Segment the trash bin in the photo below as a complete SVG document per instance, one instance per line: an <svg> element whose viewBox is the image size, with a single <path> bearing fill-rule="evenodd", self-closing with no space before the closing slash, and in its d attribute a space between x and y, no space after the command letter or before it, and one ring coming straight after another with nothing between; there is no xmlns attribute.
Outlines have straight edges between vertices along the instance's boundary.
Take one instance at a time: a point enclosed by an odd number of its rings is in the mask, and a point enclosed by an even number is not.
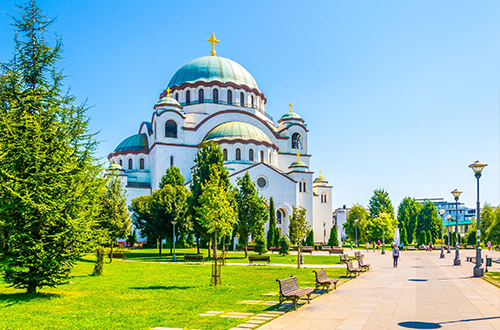
<svg viewBox="0 0 500 330"><path fill-rule="evenodd" d="M486 258L486 265L487 267L491 267L492 265L492 258Z"/></svg>

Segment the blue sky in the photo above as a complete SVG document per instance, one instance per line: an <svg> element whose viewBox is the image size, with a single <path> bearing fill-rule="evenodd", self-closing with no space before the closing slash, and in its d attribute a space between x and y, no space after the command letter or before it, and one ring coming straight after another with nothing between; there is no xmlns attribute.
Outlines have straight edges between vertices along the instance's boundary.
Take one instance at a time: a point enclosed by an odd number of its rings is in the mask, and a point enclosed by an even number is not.
<svg viewBox="0 0 500 330"><path fill-rule="evenodd" d="M213 31L221 43L216 46L217 54L237 61L253 75L268 101L266 111L277 120L286 111L290 102L308 124L312 171L321 171L333 186L334 208L359 203L366 205L375 188L388 190L395 208L405 196L420 198L443 197L451 201L451 190L458 188L464 191L461 198L469 207L476 207L475 177L468 165L478 159L489 164L481 180L481 202L500 205L500 3L496 1L258 1L246 2L224 1L83 1L39 0L38 4L49 17L58 17L52 29L63 38L64 52L60 66L68 76L66 82L79 101L88 100L93 131L99 131L99 155L105 157L124 138L137 132L142 121L151 119L152 107L176 70L191 59L210 54L210 45L206 40ZM11 59L13 30L7 13L13 14L15 1L2 0L0 4L0 63Z"/></svg>

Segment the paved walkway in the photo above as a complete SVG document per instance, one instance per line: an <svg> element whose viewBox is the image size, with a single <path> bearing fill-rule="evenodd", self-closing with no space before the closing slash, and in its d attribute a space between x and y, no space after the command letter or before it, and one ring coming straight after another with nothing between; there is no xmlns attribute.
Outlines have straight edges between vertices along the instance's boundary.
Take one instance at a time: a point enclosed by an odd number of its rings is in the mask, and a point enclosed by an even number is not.
<svg viewBox="0 0 500 330"><path fill-rule="evenodd" d="M427 252L423 251L402 252L399 267L393 270L390 249L385 256L377 252L365 252L365 261L371 264L374 269L342 285L337 289L316 299L297 310L288 313L259 328L259 330L284 329L290 330L321 329L474 329L500 329L500 289L481 279L471 277L473 264L465 261L465 256L473 256L475 252L471 250L460 251L462 266L453 266L454 250L443 259L439 258L440 251ZM483 252L483 256L487 254L496 258L500 257L500 252ZM500 271L500 266L495 264L490 270ZM354 251L347 250L350 256Z"/></svg>

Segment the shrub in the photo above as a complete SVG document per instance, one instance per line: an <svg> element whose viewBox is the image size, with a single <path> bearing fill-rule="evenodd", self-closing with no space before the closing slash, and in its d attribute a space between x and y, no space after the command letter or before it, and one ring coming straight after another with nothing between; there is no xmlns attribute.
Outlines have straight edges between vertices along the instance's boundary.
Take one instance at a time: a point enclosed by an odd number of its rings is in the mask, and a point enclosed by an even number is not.
<svg viewBox="0 0 500 330"><path fill-rule="evenodd" d="M259 255L267 252L266 240L263 235L258 235L255 239L255 247L254 251L259 253Z"/></svg>
<svg viewBox="0 0 500 330"><path fill-rule="evenodd" d="M290 252L290 242L288 238L284 235L285 236L282 236L279 242L279 246L280 248L279 253L284 256L284 255L288 255Z"/></svg>
<svg viewBox="0 0 500 330"><path fill-rule="evenodd" d="M314 235L313 230L310 230L305 242L307 246L314 246Z"/></svg>
<svg viewBox="0 0 500 330"><path fill-rule="evenodd" d="M330 232L330 236L328 241L328 245L333 247L334 246L339 246L338 235L337 226L335 225L333 225Z"/></svg>

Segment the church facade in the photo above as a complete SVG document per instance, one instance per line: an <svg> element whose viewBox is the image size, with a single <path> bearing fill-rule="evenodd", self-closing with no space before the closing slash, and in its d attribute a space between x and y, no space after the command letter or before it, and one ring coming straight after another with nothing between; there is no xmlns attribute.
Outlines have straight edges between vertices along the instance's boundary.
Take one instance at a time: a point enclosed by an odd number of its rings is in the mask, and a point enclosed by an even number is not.
<svg viewBox="0 0 500 330"><path fill-rule="evenodd" d="M217 41L213 35L208 39L212 44L212 55L197 58L183 66L174 74L152 111L151 119L140 124L138 133L123 140L107 158L117 163L111 166L118 168L127 192L129 205L132 198L147 194L158 188L162 177L170 166L178 167L189 185L198 145L204 140L213 141L219 144L223 150L225 164L232 184L236 186L236 178L248 173L265 199L273 198L275 203L277 226L282 234L286 234L293 207L305 207L307 220L314 231L315 242L322 242L328 239L332 223L332 186L320 175L315 178L311 169L311 155L308 151L308 130L304 119L290 108L275 124L272 118L265 110L266 98L251 74L239 64L227 58L216 56L214 46Z"/></svg>

